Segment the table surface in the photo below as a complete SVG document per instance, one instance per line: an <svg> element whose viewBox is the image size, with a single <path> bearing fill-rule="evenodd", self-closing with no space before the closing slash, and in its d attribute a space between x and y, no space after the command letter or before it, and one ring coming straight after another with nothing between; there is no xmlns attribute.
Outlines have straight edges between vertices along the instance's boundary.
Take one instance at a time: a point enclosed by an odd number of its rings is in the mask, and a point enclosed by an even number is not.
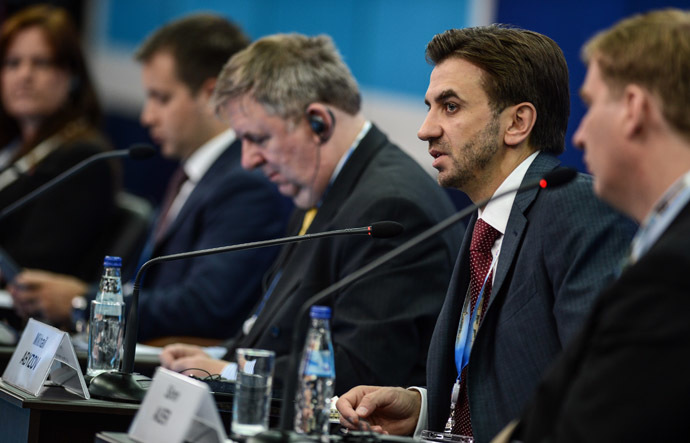
<svg viewBox="0 0 690 443"><path fill-rule="evenodd" d="M93 441L95 434L102 431L126 432L139 408L139 404L120 403L100 400L92 398L88 400L71 393L58 386L47 386L38 397L27 393L0 380L0 440L5 442L40 443L70 443L82 441Z"/></svg>
<svg viewBox="0 0 690 443"><path fill-rule="evenodd" d="M17 427L13 432L19 436L8 437L7 441L66 442L80 441L85 438L91 442L95 433L121 433L127 431L133 417L139 409L139 404L114 402L92 398L88 400L71 393L59 386L48 386L37 396L32 395L6 383L0 379L0 422ZM230 432L233 396L228 394L216 394L215 401L226 433ZM269 426L277 426L279 421L281 400L272 398L269 416ZM99 440L103 441L128 441L126 440ZM3 414L10 414L3 419ZM28 439L23 435L30 435Z"/></svg>
<svg viewBox="0 0 690 443"><path fill-rule="evenodd" d="M20 408L27 408L39 410L51 410L81 412L96 412L106 414L115 414L134 415L139 408L139 404L122 403L96 399L92 398L88 400L71 393L59 386L46 386L38 397L23 391L7 383L0 379L0 399L1 399Z"/></svg>

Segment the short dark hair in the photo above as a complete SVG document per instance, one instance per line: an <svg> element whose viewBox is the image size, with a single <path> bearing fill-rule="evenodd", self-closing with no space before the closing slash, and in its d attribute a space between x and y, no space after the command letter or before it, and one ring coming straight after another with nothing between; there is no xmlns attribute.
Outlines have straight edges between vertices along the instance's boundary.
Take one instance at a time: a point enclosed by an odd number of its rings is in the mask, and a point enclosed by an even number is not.
<svg viewBox="0 0 690 443"><path fill-rule="evenodd" d="M196 93L207 79L217 77L223 66L231 56L243 49L249 44L249 39L237 25L222 17L210 14L195 14L170 22L152 33L144 42L134 55L139 62L147 62L157 53L169 51L175 60L176 74L181 81L186 84L192 93Z"/></svg>
<svg viewBox="0 0 690 443"><path fill-rule="evenodd" d="M540 150L556 154L562 153L565 147L565 137L570 110L569 81L567 65L562 51L552 39L536 32L499 25L486 26L460 29L452 29L436 35L426 47L426 59L430 64L436 65L449 58L461 58L484 70L483 88L494 111L498 113L507 107L523 102L530 102L536 107L537 120L530 136L531 145Z"/></svg>

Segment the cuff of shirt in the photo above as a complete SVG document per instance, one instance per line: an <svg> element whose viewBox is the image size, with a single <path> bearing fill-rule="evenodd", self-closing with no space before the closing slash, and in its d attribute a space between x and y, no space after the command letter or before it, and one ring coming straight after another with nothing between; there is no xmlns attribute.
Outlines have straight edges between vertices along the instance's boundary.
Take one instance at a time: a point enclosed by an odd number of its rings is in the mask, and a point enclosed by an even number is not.
<svg viewBox="0 0 690 443"><path fill-rule="evenodd" d="M228 380L236 380L237 372L237 363L231 362L226 365L223 369L221 373L221 377Z"/></svg>
<svg viewBox="0 0 690 443"><path fill-rule="evenodd" d="M417 387L409 387L408 390L414 390L420 393L421 397L421 406L417 423L416 427L414 431L413 438L420 439L422 431L427 429L428 425L427 408L427 391L425 388Z"/></svg>

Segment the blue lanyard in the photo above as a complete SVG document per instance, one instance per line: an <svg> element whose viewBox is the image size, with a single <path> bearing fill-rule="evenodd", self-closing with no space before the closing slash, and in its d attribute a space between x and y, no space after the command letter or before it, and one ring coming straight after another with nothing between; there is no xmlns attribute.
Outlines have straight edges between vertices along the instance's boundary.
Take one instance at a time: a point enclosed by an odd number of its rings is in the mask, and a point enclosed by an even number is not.
<svg viewBox="0 0 690 443"><path fill-rule="evenodd" d="M259 315L263 309L268 299L274 290L278 283L282 275L282 269L280 269L273 278L263 297L261 302L254 314L255 318Z"/></svg>
<svg viewBox="0 0 690 443"><path fill-rule="evenodd" d="M474 326L477 320L478 309L481 305L487 282L492 273L498 257L498 253L493 258L491 265L482 285L476 302L470 312L469 310L471 301L467 298L463 308L463 312L461 317L461 321L459 338L455 347L455 355L456 367L458 371L458 381L462 371L468 363L472 345L473 344ZM466 321L469 315L470 321Z"/></svg>

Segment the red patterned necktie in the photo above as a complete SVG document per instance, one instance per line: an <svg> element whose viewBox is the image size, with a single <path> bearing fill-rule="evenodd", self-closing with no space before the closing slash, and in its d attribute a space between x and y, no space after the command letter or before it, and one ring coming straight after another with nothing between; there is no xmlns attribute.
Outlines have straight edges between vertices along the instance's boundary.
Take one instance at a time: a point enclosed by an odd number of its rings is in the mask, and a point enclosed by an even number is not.
<svg viewBox="0 0 690 443"><path fill-rule="evenodd" d="M166 192L154 232L154 237L156 244L160 241L165 233L170 222L168 215L175 199L184 183L188 178L183 168L180 166L173 174L170 179L167 187Z"/></svg>
<svg viewBox="0 0 690 443"><path fill-rule="evenodd" d="M480 323L487 309L492 286L492 275L487 276L491 270L492 258L491 249L501 233L483 220L478 219L474 227L470 247L470 286L471 306L475 306L483 285L485 286L481 304L480 311L477 316ZM458 403L453 411L454 415L454 424L452 433L469 436L473 435L469 408L469 404L466 384L467 366L462 369ZM470 329L475 325L469 325Z"/></svg>

